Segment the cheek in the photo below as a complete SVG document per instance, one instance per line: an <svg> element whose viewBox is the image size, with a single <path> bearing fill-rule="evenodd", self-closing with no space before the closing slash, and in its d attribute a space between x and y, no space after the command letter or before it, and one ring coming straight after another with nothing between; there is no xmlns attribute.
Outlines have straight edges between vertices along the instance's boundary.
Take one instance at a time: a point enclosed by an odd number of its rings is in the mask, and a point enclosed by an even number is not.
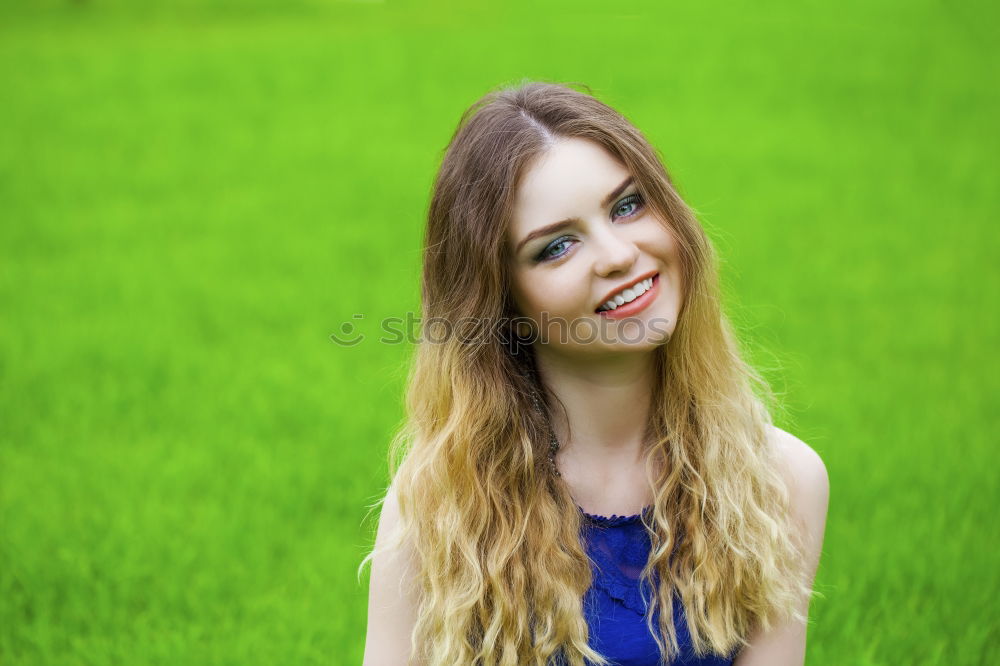
<svg viewBox="0 0 1000 666"><path fill-rule="evenodd" d="M549 304L546 300L545 295L545 290L538 287L537 284L532 286L527 286L522 293L523 297L522 304L526 313L533 317L542 311L549 309Z"/></svg>
<svg viewBox="0 0 1000 666"><path fill-rule="evenodd" d="M579 293L580 285L569 279L556 279L552 276L536 276L519 283L515 291L515 301L521 313L536 319L542 312L559 313L564 310L573 311L579 300L586 300L586 295Z"/></svg>
<svg viewBox="0 0 1000 666"><path fill-rule="evenodd" d="M530 280L523 278L515 278L512 287L512 297L518 315L523 316L533 316L537 308L537 301L538 295Z"/></svg>
<svg viewBox="0 0 1000 666"><path fill-rule="evenodd" d="M666 275L669 281L668 289L672 294L679 308L683 300L684 289L683 280L683 271L681 247L674 232L667 227L661 227L655 239L651 239L651 247L655 247L654 251L658 258L664 263Z"/></svg>
<svg viewBox="0 0 1000 666"><path fill-rule="evenodd" d="M666 255L674 259L679 259L680 247L679 243L674 233L668 229L664 229L660 235L659 242L662 252Z"/></svg>

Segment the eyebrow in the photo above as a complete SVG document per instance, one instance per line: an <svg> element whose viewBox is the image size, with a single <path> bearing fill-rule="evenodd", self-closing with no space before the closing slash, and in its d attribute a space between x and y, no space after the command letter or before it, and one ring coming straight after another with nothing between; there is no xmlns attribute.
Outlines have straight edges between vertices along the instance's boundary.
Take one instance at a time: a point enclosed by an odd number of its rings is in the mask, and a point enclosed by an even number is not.
<svg viewBox="0 0 1000 666"><path fill-rule="evenodd" d="M556 232L578 220L578 218L567 218L560 221L542 227L531 232L519 242L515 250L515 253L520 251L525 244L539 237L547 235ZM629 176L611 192L606 196L602 202L603 207L609 207L614 199L622 193L634 180L632 176Z"/></svg>

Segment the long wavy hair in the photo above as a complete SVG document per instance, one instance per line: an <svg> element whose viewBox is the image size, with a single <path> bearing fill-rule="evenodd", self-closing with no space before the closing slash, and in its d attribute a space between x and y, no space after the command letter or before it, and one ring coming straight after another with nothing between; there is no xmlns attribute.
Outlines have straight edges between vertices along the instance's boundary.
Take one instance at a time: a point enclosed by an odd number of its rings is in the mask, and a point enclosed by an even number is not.
<svg viewBox="0 0 1000 666"><path fill-rule="evenodd" d="M653 546L640 579L649 592L647 624L667 660L679 654L672 604L681 602L695 654L731 655L747 644L750 632L789 617L806 620L795 607L810 590L804 583L802 548L789 511L789 496L768 431L774 394L760 374L744 361L733 328L721 310L715 250L691 209L681 199L654 148L627 119L588 93L564 85L530 82L492 91L465 112L448 147L433 188L425 236L421 293L426 338L417 345L409 377L406 419L390 446L390 472L401 515L389 549L406 543L415 559L419 603L413 635L413 658L432 665L542 665L558 661L577 666L608 663L590 647L581 600L591 584L591 568L580 538L583 518L565 483L553 473L549 462L550 394L540 382L531 346L518 345L507 242L516 187L527 168L559 138L583 138L597 143L628 168L646 204L667 224L681 247L684 298L674 335L655 350L655 376L644 461L654 505L642 515ZM452 328L450 335L429 335L428 324Z"/></svg>

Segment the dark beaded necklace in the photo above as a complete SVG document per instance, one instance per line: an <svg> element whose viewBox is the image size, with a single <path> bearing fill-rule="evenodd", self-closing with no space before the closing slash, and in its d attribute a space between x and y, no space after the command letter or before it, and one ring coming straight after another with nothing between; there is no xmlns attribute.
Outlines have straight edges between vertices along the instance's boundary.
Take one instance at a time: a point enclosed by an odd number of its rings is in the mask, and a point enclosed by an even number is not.
<svg viewBox="0 0 1000 666"><path fill-rule="evenodd" d="M556 463L556 455L559 449L559 442L549 423L550 442L549 453L549 460L551 468L555 476L561 476ZM537 394L533 392L530 397L537 412L545 418L545 414Z"/></svg>

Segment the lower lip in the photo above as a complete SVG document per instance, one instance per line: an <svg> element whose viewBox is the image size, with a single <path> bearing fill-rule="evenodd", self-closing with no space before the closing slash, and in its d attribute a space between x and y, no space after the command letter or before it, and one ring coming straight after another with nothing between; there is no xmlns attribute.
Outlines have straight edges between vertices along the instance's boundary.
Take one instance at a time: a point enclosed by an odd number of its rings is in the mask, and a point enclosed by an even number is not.
<svg viewBox="0 0 1000 666"><path fill-rule="evenodd" d="M610 319L621 319L638 314L653 302L658 294L659 278L658 273L653 279L651 287L639 297L628 303L622 305L612 310L605 310L597 312L598 315L606 317Z"/></svg>

